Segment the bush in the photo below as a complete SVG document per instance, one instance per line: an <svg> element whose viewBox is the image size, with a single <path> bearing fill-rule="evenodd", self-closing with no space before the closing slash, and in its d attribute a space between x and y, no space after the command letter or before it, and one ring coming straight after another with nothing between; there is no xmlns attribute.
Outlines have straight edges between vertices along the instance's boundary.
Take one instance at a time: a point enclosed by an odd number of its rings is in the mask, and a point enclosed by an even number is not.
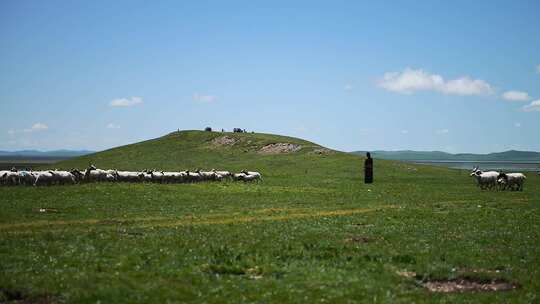
<svg viewBox="0 0 540 304"><path fill-rule="evenodd" d="M210 127L206 127L204 130L208 132L212 132L212 128Z"/></svg>

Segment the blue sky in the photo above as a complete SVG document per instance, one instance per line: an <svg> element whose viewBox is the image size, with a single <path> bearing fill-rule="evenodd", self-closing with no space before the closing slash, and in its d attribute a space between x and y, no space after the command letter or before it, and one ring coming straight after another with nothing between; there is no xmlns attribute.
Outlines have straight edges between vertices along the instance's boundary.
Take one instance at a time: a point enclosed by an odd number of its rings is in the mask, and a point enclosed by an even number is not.
<svg viewBox="0 0 540 304"><path fill-rule="evenodd" d="M351 1L98 1L0 1L0 150L37 149L86 149L99 150L160 136L177 129L235 128L297 136L340 150L408 149L482 153L512 149L540 150L540 1Z"/></svg>

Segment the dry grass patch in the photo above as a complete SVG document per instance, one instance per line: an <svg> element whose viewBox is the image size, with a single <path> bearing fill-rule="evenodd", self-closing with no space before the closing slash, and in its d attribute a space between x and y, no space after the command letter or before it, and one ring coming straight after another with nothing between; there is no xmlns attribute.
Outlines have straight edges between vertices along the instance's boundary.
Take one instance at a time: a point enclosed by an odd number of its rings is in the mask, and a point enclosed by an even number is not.
<svg viewBox="0 0 540 304"><path fill-rule="evenodd" d="M376 239L371 237L358 235L357 235L346 238L344 241L347 243L369 243L375 241Z"/></svg>
<svg viewBox="0 0 540 304"><path fill-rule="evenodd" d="M216 147L223 146L231 146L235 144L238 140L232 137L225 135L226 136L221 136L213 139L211 143L214 146L218 146Z"/></svg>
<svg viewBox="0 0 540 304"><path fill-rule="evenodd" d="M474 292L489 292L508 291L516 289L520 286L502 279L483 280L472 278L464 278L461 278L449 280L428 280L421 283L423 286L431 292L438 293L451 293Z"/></svg>
<svg viewBox="0 0 540 304"><path fill-rule="evenodd" d="M269 144L262 147L259 151L260 154L276 154L287 153L291 153L299 151L302 147L301 145L289 143L272 143L274 144Z"/></svg>
<svg viewBox="0 0 540 304"><path fill-rule="evenodd" d="M416 279L418 284L422 286L432 293L455 293L478 292L491 292L510 291L519 288L519 284L510 282L506 280L498 278L479 278L464 276L453 279L422 279L422 277L415 272L403 270L395 272L400 276L411 279ZM484 273L490 273L492 272L482 271Z"/></svg>

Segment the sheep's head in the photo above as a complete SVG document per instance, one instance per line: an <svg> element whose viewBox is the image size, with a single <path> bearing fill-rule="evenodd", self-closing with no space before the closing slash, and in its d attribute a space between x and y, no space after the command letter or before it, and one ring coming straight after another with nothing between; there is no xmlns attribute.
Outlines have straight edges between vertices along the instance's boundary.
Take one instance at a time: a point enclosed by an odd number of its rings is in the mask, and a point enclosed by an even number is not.
<svg viewBox="0 0 540 304"><path fill-rule="evenodd" d="M473 172L469 175L472 176L479 176L484 172L480 170L477 170Z"/></svg>
<svg viewBox="0 0 540 304"><path fill-rule="evenodd" d="M501 179L507 181L508 177L506 173L500 173L497 178L498 180Z"/></svg>

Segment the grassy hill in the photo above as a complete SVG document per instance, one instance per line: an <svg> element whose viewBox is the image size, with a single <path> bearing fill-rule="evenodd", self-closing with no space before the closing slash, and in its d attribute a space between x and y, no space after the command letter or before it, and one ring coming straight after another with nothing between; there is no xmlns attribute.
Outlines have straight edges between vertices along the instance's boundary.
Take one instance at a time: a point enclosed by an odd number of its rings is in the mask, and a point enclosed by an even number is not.
<svg viewBox="0 0 540 304"><path fill-rule="evenodd" d="M462 153L458 154L454 154L438 151L413 151L405 150L403 151L372 151L373 157L381 159L398 160L412 160L435 161L540 161L540 152L528 151L520 151L512 150L503 152L484 154ZM361 155L365 155L365 151L356 151L350 153Z"/></svg>
<svg viewBox="0 0 540 304"><path fill-rule="evenodd" d="M59 167L64 168L75 167L86 168L90 162L100 167L127 170L140 170L146 168L158 168L166 170L177 170L201 168L211 169L211 167L231 167L231 169L240 170L245 166L252 166L254 162L274 159L276 155L267 155L259 153L260 149L268 144L279 143L289 143L302 146L299 151L291 154L295 157L312 154L315 149L322 148L314 143L295 138L277 135L254 133L230 133L195 131L174 132L159 138L120 147L93 154L88 155L58 163ZM225 138L224 142L218 141Z"/></svg>
<svg viewBox="0 0 540 304"><path fill-rule="evenodd" d="M162 137L64 161L54 164L55 168L86 168L90 163L102 168L114 168L120 170L160 169L165 171L206 169L228 170L238 172L244 169L262 172L264 176L270 175L274 177L267 182L287 184L292 181L301 183L306 181L305 177L299 174L310 173L323 179L324 175L334 171L335 166L343 166L346 162L351 162L351 169L347 169L344 174L350 174L355 171L359 178L362 162L358 158L342 152L328 150L314 143L299 139L285 136L256 133L230 133L195 131L183 131L171 133ZM276 143L287 143L300 146L300 150L288 153L264 154L260 152L261 148ZM219 143L224 137L233 143Z"/></svg>
<svg viewBox="0 0 540 304"><path fill-rule="evenodd" d="M540 290L540 177L530 174L523 192L481 191L476 187L467 172L375 159L375 184L365 185L362 181L363 158L352 154L325 150L316 144L294 138L265 134L242 134L182 131L151 140L65 161L54 165L63 168L84 167L93 162L99 167L135 170L146 168L170 170L213 168L237 171L244 168L262 172L263 183L136 184L110 183L44 187L0 187L0 302L89 303L103 302L110 303L313 303L317 302L414 303L462 303L535 302ZM506 292L432 293L425 286L429 283L461 279L483 283L494 280L507 282L518 288ZM288 143L302 146L299 151L281 154L260 154L261 148L274 143Z"/></svg>

